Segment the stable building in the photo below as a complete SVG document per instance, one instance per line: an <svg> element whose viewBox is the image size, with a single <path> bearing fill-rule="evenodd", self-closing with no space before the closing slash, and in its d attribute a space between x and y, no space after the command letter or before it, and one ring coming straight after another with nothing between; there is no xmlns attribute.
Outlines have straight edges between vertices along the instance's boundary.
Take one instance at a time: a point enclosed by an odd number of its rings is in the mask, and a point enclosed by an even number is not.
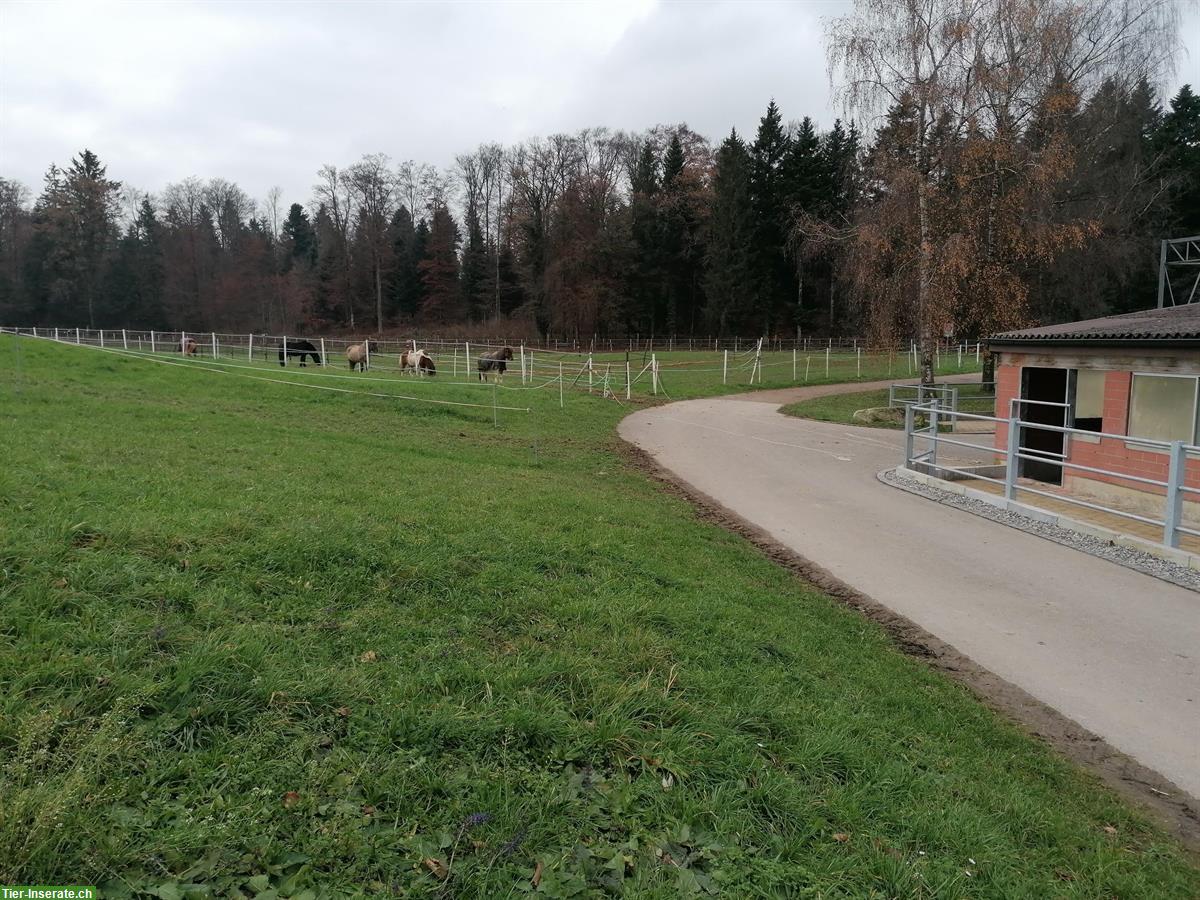
<svg viewBox="0 0 1200 900"><path fill-rule="evenodd" d="M993 336L988 343L996 359L996 417L1074 429L1070 433L1034 428L1020 428L1020 450L1031 458L1020 460L1017 477L1060 486L1074 497L1162 519L1165 487L1137 480L1168 481L1173 442L1200 445L1200 303L1076 322L1012 331ZM1177 448L1185 486L1200 489L1200 457ZM1200 516L1199 494L1187 493L1183 505L1183 521L1194 527ZM1008 426L999 422L994 444L998 451L1007 449ZM1059 465L1056 461L1105 470L1105 474Z"/></svg>

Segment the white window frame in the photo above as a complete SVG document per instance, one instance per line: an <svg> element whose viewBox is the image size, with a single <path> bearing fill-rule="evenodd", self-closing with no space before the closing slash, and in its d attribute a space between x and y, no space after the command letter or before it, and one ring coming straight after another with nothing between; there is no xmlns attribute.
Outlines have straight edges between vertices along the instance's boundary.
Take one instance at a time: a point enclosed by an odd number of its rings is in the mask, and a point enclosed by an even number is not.
<svg viewBox="0 0 1200 900"><path fill-rule="evenodd" d="M1200 375L1192 374L1153 372L1141 372L1133 371L1131 375L1126 413L1125 427L1127 436L1126 447L1147 452L1155 452L1165 455L1169 452L1166 448L1144 443L1129 433L1132 414L1132 404L1134 377L1158 377L1191 379L1194 385L1191 429L1188 444L1195 444L1200 438L1197 434L1197 430L1200 426ZM1149 437L1142 440L1157 440Z"/></svg>

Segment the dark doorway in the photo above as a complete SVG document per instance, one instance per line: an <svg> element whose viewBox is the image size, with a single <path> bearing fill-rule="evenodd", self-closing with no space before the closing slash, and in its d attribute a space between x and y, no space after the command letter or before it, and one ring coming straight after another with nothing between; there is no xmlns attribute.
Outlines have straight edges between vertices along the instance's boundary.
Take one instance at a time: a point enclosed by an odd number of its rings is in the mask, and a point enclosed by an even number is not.
<svg viewBox="0 0 1200 900"><path fill-rule="evenodd" d="M1059 368L1023 367L1022 372L1021 398L1063 405L1052 406L1039 403L1020 403L1019 416L1027 422L1063 427L1066 423L1068 370ZM1029 427L1022 427L1019 447L1023 453L1061 460L1064 446L1064 433ZM1062 468L1058 465L1033 459L1022 459L1017 474L1042 482L1058 485L1062 484Z"/></svg>

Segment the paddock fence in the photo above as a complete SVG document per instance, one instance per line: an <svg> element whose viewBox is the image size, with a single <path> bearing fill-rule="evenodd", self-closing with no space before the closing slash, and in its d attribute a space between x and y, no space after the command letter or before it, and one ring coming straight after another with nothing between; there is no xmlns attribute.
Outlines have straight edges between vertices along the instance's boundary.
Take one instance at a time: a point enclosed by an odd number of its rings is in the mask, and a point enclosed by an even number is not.
<svg viewBox="0 0 1200 900"><path fill-rule="evenodd" d="M4 327L5 332L151 358L181 360L184 341L193 349L187 358L236 371L305 364L306 377L321 376L344 378L349 376L348 347L368 341L364 359L373 378L404 377L411 386L425 382L399 371L401 353L421 348L435 357L439 384L464 388L479 385L479 357L508 345L514 354L500 389L559 390L561 407L568 394L584 392L620 401L684 397L754 385L778 387L914 375L920 370L916 345L900 348L826 343L804 351L802 343L789 349L772 348L769 340L763 337L744 346L739 338L733 343L742 349L704 347L672 350L634 349L614 341L612 351L563 347L561 342L509 345L490 341L331 337L213 332L31 327ZM936 348L935 371L941 374L971 370L980 361L981 345L961 343ZM312 344L319 361L298 358L300 340Z"/></svg>

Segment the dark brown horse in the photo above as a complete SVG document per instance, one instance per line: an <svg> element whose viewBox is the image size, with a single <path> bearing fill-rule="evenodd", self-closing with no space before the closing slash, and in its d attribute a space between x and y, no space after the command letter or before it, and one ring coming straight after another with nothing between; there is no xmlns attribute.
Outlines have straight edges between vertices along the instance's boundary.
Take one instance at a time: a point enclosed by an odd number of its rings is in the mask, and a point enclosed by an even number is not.
<svg viewBox="0 0 1200 900"><path fill-rule="evenodd" d="M506 362L513 359L513 349L506 346L500 349L481 354L478 359L478 376L480 381L485 381L485 374L495 372L498 378L502 377L506 370Z"/></svg>
<svg viewBox="0 0 1200 900"><path fill-rule="evenodd" d="M281 366L286 366L288 358L299 357L299 366L306 367L306 358L310 356L317 367L322 364L321 357L317 348L313 343L307 340L295 339L287 339L286 344L286 353L283 344L279 348L278 358Z"/></svg>

